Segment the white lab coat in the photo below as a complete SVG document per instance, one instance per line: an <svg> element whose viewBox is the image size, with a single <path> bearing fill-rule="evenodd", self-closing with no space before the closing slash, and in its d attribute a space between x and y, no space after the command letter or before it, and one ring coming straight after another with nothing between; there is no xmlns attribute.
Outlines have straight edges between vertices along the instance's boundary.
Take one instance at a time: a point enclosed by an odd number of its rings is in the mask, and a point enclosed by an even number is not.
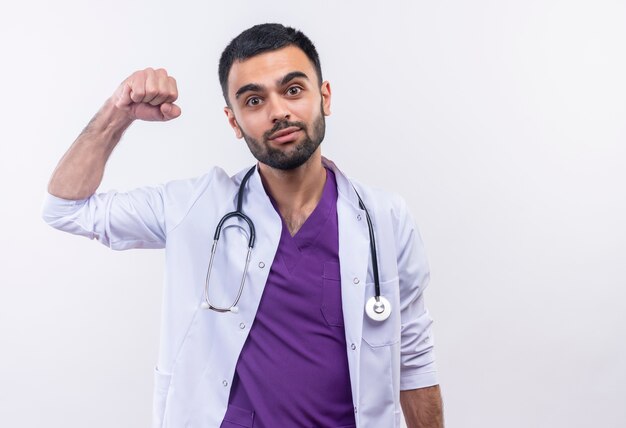
<svg viewBox="0 0 626 428"><path fill-rule="evenodd" d="M231 178L220 168L214 168L198 179L175 181L154 188L142 188L126 193L101 193L81 201L67 201L49 195L44 206L44 220L54 227L98 240L116 250L132 248L166 248L166 266L160 349L155 378L153 427L192 428L219 427L225 413L237 361L253 321L279 242L282 224L264 189L257 170L251 177L244 195L243 209L256 225L256 241L238 313L220 313L201 309L208 261L216 225L224 214L234 210L239 183L247 169ZM357 427L400 427L400 412L399 391L437 385L430 317L424 305L422 293L428 282L429 272L421 239L402 198L349 181L330 160L323 162L335 172L338 190L339 249L343 311L348 360ZM238 289L246 253L247 235L233 220L226 224L220 240L210 283L211 302L222 306L230 306ZM378 323L370 320L363 311L366 300L375 294L374 290L367 221L359 206L353 183L363 200L374 223L382 294L390 301L393 309L388 320Z"/></svg>

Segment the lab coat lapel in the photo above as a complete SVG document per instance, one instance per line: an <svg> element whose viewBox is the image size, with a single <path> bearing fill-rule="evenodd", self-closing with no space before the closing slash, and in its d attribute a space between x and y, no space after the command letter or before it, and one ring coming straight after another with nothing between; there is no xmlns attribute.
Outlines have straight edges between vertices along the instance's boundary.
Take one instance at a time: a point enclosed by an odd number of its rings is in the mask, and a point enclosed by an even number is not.
<svg viewBox="0 0 626 428"><path fill-rule="evenodd" d="M355 405L359 403L360 355L362 336L366 284L370 255L369 236L364 211L360 209L355 191L351 183L335 165L334 163L324 158L324 163L334 171L337 179L338 197L337 206L339 237L339 249L342 297L342 303L352 394Z"/></svg>
<svg viewBox="0 0 626 428"><path fill-rule="evenodd" d="M251 266L249 270L249 279L253 285L248 290L248 295L251 319L247 320L251 325L257 310L278 246L282 229L282 222L279 215L274 208L263 186L258 167L250 178L243 195L243 205L242 209L251 219L255 225L256 243L252 253ZM259 269L259 262L268 268ZM246 169L237 175L242 176ZM237 182L241 181L238 176Z"/></svg>

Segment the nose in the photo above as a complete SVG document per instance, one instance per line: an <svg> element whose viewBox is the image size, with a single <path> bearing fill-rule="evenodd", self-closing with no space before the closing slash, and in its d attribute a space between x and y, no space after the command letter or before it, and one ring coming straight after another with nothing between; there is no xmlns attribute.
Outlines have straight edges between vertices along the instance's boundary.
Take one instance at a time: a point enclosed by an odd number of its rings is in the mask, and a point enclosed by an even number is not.
<svg viewBox="0 0 626 428"><path fill-rule="evenodd" d="M268 110L269 112L271 122L274 123L281 121L290 119L290 112L288 107L288 103L281 97L275 95L275 96L270 97L268 101L270 105Z"/></svg>

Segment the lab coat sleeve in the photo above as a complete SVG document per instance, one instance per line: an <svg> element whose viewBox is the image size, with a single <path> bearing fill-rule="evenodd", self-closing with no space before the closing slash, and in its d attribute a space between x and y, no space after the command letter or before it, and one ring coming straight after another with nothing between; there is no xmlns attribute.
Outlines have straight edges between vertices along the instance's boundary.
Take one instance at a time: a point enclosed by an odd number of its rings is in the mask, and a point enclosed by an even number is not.
<svg viewBox="0 0 626 428"><path fill-rule="evenodd" d="M401 311L401 366L400 389L404 390L420 388L438 384L433 346L432 321L424 302L424 290L429 283L430 273L422 239L416 226L408 211L405 201L398 196L395 204L397 246L396 250L398 267Z"/></svg>
<svg viewBox="0 0 626 428"><path fill-rule="evenodd" d="M98 240L103 244L115 250L123 250L133 248L163 248L165 244L165 218L163 194L163 187L146 187L123 193L119 193L115 191L95 194L84 200L66 200L47 194L43 206L43 220L56 229Z"/></svg>

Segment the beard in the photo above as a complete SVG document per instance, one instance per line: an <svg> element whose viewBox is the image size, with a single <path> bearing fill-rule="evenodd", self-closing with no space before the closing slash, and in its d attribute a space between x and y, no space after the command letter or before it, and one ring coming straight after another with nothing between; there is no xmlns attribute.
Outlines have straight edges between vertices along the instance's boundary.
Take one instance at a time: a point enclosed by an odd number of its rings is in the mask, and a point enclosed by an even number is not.
<svg viewBox="0 0 626 428"><path fill-rule="evenodd" d="M323 140L325 135L325 120L323 111L320 111L320 115L313 121L311 133L306 123L297 121L283 121L277 122L272 128L263 134L263 144L256 139L251 137L241 130L243 136L252 154L258 161L276 169L285 170L291 170L297 168L305 163L317 149ZM270 146L268 140L271 135L278 131L292 126L300 128L304 134L304 139L293 148L287 152Z"/></svg>

